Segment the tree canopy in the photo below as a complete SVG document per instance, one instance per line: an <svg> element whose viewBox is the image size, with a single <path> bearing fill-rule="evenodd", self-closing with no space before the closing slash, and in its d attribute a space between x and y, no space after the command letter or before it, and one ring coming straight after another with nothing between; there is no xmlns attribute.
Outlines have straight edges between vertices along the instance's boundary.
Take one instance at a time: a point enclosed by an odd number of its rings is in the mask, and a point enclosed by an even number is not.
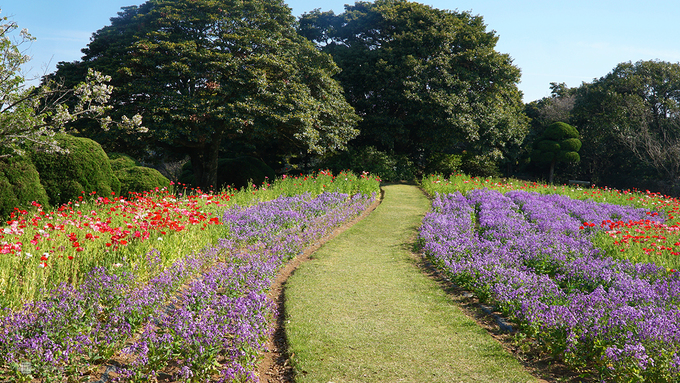
<svg viewBox="0 0 680 383"><path fill-rule="evenodd" d="M655 178L667 183L664 192L678 192L680 185L680 64L653 60L652 61L626 62L618 65L608 74L578 88L571 120L584 136L584 150L587 150L591 168L600 173L620 173L629 178L632 174L637 175L637 183L646 178ZM647 169L652 169L651 175Z"/></svg>
<svg viewBox="0 0 680 383"><path fill-rule="evenodd" d="M358 134L355 126L358 118L344 98L341 87L330 77L340 71L330 56L317 50L314 45L296 33L295 20L282 0L150 0L140 6L125 7L111 23L94 34L80 62L60 63L56 76L72 81L81 77L87 68L95 68L111 76L115 90L111 97L117 108L112 114L138 113L144 116L148 134L129 136L114 132L96 137L108 150L149 157L177 154L190 156L197 185L205 187L216 185L220 149L225 142L246 142L257 150L275 150L289 153L308 152L320 154L345 148L346 143ZM87 127L80 127L85 134L91 133Z"/></svg>
<svg viewBox="0 0 680 383"><path fill-rule="evenodd" d="M498 38L493 31L487 31L481 16L474 16L466 12L452 12L405 0L377 0L373 3L361 2L345 6L345 12L341 14L316 10L301 17L299 32L316 43L322 51L330 53L342 70L336 77L344 87L348 100L362 118L360 125L361 134L353 143L359 146L372 146L421 159L433 152L470 152L500 156L508 145L520 144L528 128L520 92L517 87L520 77L520 70L513 65L510 56L494 51Z"/></svg>

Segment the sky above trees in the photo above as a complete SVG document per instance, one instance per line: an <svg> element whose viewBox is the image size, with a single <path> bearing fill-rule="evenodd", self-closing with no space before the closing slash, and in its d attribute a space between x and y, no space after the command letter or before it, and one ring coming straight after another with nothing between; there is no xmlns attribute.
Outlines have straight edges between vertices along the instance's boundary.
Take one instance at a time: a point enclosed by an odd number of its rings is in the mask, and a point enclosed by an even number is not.
<svg viewBox="0 0 680 383"><path fill-rule="evenodd" d="M576 0L565 2L538 0L513 1L501 0L426 0L421 2L436 8L471 12L483 16L488 30L495 30L500 37L497 47L498 52L509 54L522 72L522 81L518 86L524 93L524 101L528 102L550 95L550 82L565 83L572 88L604 76L622 62L656 59L671 62L680 62L680 46L677 42L680 26L676 19L680 13L680 3L676 0L656 0L644 3L630 0ZM1 16L8 16L37 38L26 51L34 58L26 68L28 78L52 72L57 62L79 60L83 54L79 51L87 45L92 33L110 24L109 19L115 16L122 6L141 5L144 0L5 0L0 4ZM296 17L317 8L342 13L347 0L285 0Z"/></svg>

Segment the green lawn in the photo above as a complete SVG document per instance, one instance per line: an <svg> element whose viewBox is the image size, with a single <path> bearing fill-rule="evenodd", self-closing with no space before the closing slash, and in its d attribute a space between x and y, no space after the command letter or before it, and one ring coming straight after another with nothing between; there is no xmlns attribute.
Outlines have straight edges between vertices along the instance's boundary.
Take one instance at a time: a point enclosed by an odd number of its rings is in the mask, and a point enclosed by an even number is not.
<svg viewBox="0 0 680 383"><path fill-rule="evenodd" d="M435 281L426 276L416 264L410 250L410 241L430 205L429 200L414 186L392 185L385 187L385 200L372 214L318 250L308 262L303 263L287 281L285 287L286 332L298 382L537 382L538 378L533 377L483 329L461 311Z"/></svg>

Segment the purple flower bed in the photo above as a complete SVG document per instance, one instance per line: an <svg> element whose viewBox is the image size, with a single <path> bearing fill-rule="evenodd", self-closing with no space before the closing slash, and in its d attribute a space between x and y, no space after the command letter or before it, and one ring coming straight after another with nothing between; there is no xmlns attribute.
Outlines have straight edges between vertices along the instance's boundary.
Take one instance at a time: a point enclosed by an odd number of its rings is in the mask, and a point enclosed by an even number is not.
<svg viewBox="0 0 680 383"><path fill-rule="evenodd" d="M614 380L642 377L651 381L678 381L676 374L680 372L680 278L653 264L638 264L604 257L591 241L597 228L580 229L582 222L600 222L610 220L634 221L646 217L646 211L622 206L575 200L562 196L513 191L504 194L484 189L471 191L466 197L459 194L437 195L433 202L433 211L426 216L420 231L424 254L448 273L455 281L477 292L481 298L492 301L523 326L524 330L568 361L577 365L594 365L603 374Z"/></svg>
<svg viewBox="0 0 680 383"><path fill-rule="evenodd" d="M48 299L27 304L21 310L0 312L0 378L24 380L30 377L59 381L67 377L82 380L115 355L125 366L114 370L122 378L133 378L137 381L152 381L168 373L172 378L195 381L211 379L222 381L258 381L254 373L259 355L270 332L275 309L265 294L281 266L308 246L366 209L376 196L324 193L315 198L308 195L284 197L251 207L230 209L223 215L229 234L217 244L163 268L155 252L149 253L146 268L157 268L157 276L146 283L137 282L133 271L94 269L80 288L65 285L51 293Z"/></svg>

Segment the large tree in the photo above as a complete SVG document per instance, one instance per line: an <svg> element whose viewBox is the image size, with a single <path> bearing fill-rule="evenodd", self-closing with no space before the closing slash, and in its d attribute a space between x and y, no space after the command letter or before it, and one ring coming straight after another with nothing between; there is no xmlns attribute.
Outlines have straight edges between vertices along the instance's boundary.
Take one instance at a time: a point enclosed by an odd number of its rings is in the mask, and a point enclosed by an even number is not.
<svg viewBox="0 0 680 383"><path fill-rule="evenodd" d="M507 54L498 53L495 48L498 38L493 31L487 31L481 16L474 16L466 12L452 12L405 0L377 0L373 3L361 2L345 6L345 12L341 14L316 10L301 17L299 32L316 43L323 51L331 54L342 70L337 76L344 88L349 101L363 119L360 125L361 134L354 143L359 146L375 146L380 149L411 155L416 159L426 157L431 153L471 151L478 154L500 155L510 144L520 144L528 128L520 92L517 87L521 73Z"/></svg>
<svg viewBox="0 0 680 383"><path fill-rule="evenodd" d="M56 76L66 78L78 78L86 68L95 68L112 76L116 90L113 96L117 113L141 113L150 132L147 136L111 135L99 138L108 149L137 154L188 154L191 158L196 184L205 187L216 185L218 158L224 141L273 144L289 152L305 151L320 154L345 148L346 143L358 134L355 125L358 118L345 99L337 82L330 77L339 71L330 56L320 52L308 41L295 33L295 20L282 0L150 0L140 6L126 7L104 28L95 33L80 62L61 64Z"/></svg>
<svg viewBox="0 0 680 383"><path fill-rule="evenodd" d="M595 149L588 148L584 139L584 150L592 152L592 157L599 160L598 167L611 168L619 166L623 160L627 167L625 173L636 173L639 181L650 174L642 174L649 168L656 170L656 180L663 180L668 187L680 187L680 64L660 61L641 61L636 63L627 62L617 65L612 72L590 84L584 84L577 90L573 121L588 140L599 145ZM599 172L611 172L613 169L603 170ZM665 192L671 192L670 188Z"/></svg>

